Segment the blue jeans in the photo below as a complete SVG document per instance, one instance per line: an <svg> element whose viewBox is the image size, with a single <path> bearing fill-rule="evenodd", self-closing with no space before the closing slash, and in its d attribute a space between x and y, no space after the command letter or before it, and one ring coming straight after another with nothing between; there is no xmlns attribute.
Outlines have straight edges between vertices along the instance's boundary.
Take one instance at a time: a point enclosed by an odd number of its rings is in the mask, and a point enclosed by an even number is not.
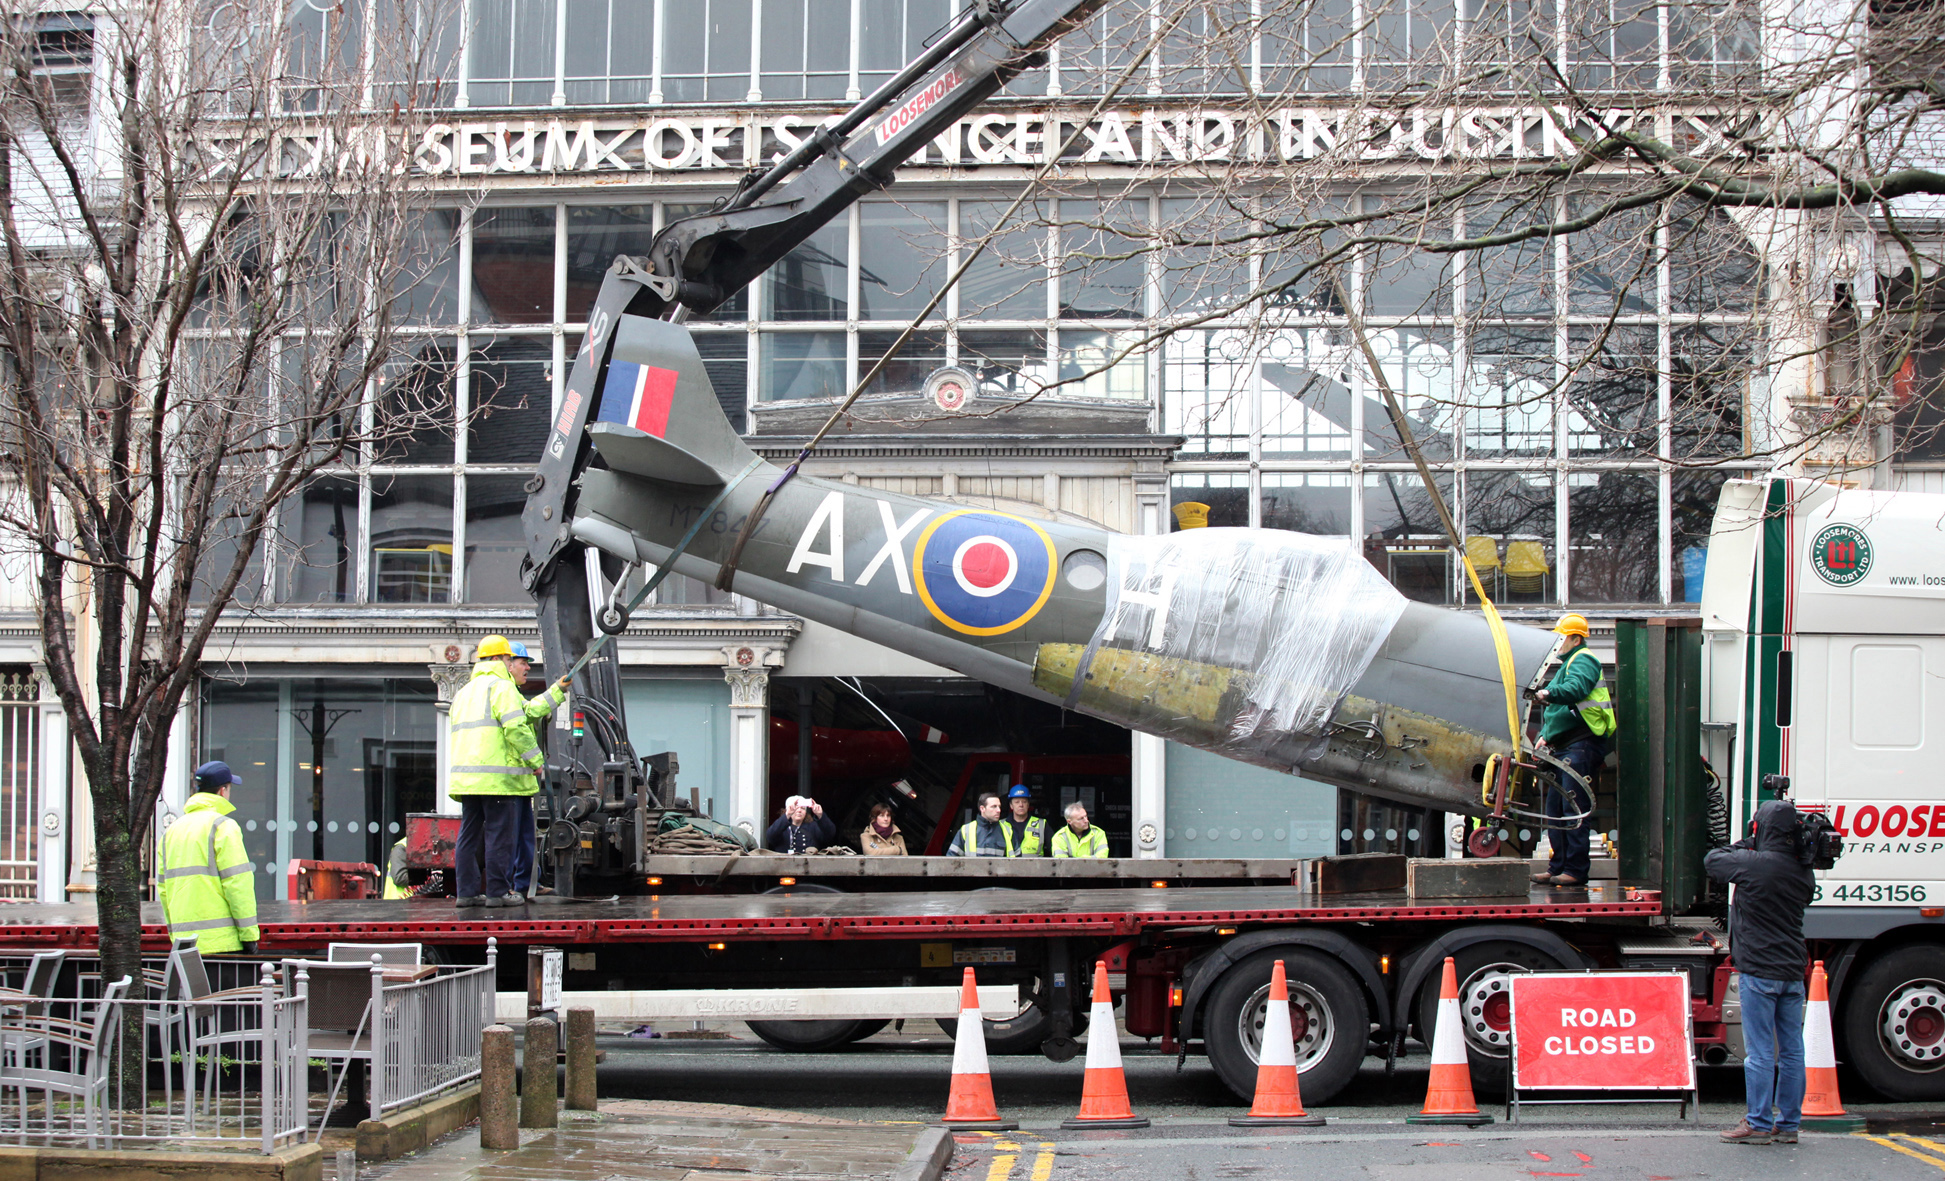
<svg viewBox="0 0 1945 1181"><path fill-rule="evenodd" d="M1594 819L1590 816L1573 829L1549 828L1548 836L1551 853L1548 872L1555 875L1568 874L1584 883L1589 880L1591 871L1590 843ZM1550 820L1589 812L1591 803L1586 790L1558 775L1557 782L1550 784L1546 796L1546 813ZM1605 740L1589 736L1553 753L1585 778L1590 786L1605 755Z"/></svg>
<svg viewBox="0 0 1945 1181"><path fill-rule="evenodd" d="M1802 980L1780 981L1740 974L1740 986L1746 1054L1744 1070L1749 1126L1759 1130L1794 1130L1799 1126L1805 1087L1803 1016L1806 989Z"/></svg>

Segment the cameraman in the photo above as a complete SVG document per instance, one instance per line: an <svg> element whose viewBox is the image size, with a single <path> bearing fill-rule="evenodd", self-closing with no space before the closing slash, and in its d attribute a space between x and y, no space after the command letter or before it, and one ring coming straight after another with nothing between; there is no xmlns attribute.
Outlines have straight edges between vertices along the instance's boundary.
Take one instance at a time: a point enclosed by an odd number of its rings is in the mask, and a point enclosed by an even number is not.
<svg viewBox="0 0 1945 1181"><path fill-rule="evenodd" d="M1758 808L1751 837L1707 853L1703 868L1712 879L1735 886L1730 924L1731 952L1739 974L1746 1050L1745 1071L1747 1114L1737 1127L1721 1133L1723 1142L1753 1144L1796 1143L1805 1088L1803 1020L1807 950L1802 933L1803 915L1813 896L1812 852L1804 848L1802 818L1789 800L1771 800Z"/></svg>

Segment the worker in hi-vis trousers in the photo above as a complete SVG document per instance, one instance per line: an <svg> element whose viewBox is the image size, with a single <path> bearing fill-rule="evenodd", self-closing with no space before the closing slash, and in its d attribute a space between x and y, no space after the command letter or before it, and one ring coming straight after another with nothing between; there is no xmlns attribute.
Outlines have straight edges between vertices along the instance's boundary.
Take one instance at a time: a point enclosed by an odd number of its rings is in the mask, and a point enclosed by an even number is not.
<svg viewBox="0 0 1945 1181"><path fill-rule="evenodd" d="M229 815L236 809L229 799L231 787L242 782L224 762L213 761L196 768L196 791L185 805L182 816L166 830L162 840L159 897L173 938L195 936L200 953L254 952L260 938L252 866L246 855L241 829Z"/></svg>

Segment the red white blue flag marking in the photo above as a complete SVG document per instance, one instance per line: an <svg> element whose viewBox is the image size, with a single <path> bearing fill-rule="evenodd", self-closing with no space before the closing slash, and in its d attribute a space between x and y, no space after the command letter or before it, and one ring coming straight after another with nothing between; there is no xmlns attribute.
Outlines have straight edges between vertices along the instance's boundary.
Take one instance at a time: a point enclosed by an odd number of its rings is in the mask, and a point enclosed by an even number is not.
<svg viewBox="0 0 1945 1181"><path fill-rule="evenodd" d="M617 360L611 363L604 379L599 417L601 421L621 423L657 437L665 437L678 374L673 370Z"/></svg>

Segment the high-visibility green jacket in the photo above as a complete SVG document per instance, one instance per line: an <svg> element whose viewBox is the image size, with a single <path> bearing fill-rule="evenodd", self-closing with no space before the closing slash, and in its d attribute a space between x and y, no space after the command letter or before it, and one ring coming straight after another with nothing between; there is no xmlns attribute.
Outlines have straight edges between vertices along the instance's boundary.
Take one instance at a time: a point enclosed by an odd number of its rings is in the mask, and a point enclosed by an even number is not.
<svg viewBox="0 0 1945 1181"><path fill-rule="evenodd" d="M1000 857L1017 857L1011 832L1003 821L986 821L976 818L962 826L946 851L948 856Z"/></svg>
<svg viewBox="0 0 1945 1181"><path fill-rule="evenodd" d="M1007 830L1009 837L1008 844L1013 851L1007 855L1017 857L1036 857L1046 855L1046 818L1030 816L1023 822L1014 820L1010 815L1005 815L1000 822Z"/></svg>
<svg viewBox="0 0 1945 1181"><path fill-rule="evenodd" d="M163 835L160 871L160 898L173 938L194 935L203 955L240 951L242 943L259 941L254 880L238 824L229 817L235 806L215 793L199 792L191 796L182 815Z"/></svg>
<svg viewBox="0 0 1945 1181"><path fill-rule="evenodd" d="M1054 835L1051 848L1051 856L1058 858L1107 858L1109 854L1108 841L1103 830L1091 825L1085 834L1077 835L1070 825L1063 825Z"/></svg>
<svg viewBox="0 0 1945 1181"><path fill-rule="evenodd" d="M1609 693L1602 681L1603 669L1601 661L1583 644L1567 657L1546 687L1549 699L1543 713L1540 737L1550 743L1577 733L1584 727L1596 737L1605 738L1617 729L1617 719Z"/></svg>
<svg viewBox="0 0 1945 1181"><path fill-rule="evenodd" d="M538 790L535 772L545 765L532 722L553 711L564 697L557 685L530 701L521 695L505 663L491 658L475 663L470 680L455 696L449 711L449 794L453 796L531 796Z"/></svg>
<svg viewBox="0 0 1945 1181"><path fill-rule="evenodd" d="M382 894L384 900L399 900L411 897L411 889L408 871L405 840L400 838L389 851Z"/></svg>

